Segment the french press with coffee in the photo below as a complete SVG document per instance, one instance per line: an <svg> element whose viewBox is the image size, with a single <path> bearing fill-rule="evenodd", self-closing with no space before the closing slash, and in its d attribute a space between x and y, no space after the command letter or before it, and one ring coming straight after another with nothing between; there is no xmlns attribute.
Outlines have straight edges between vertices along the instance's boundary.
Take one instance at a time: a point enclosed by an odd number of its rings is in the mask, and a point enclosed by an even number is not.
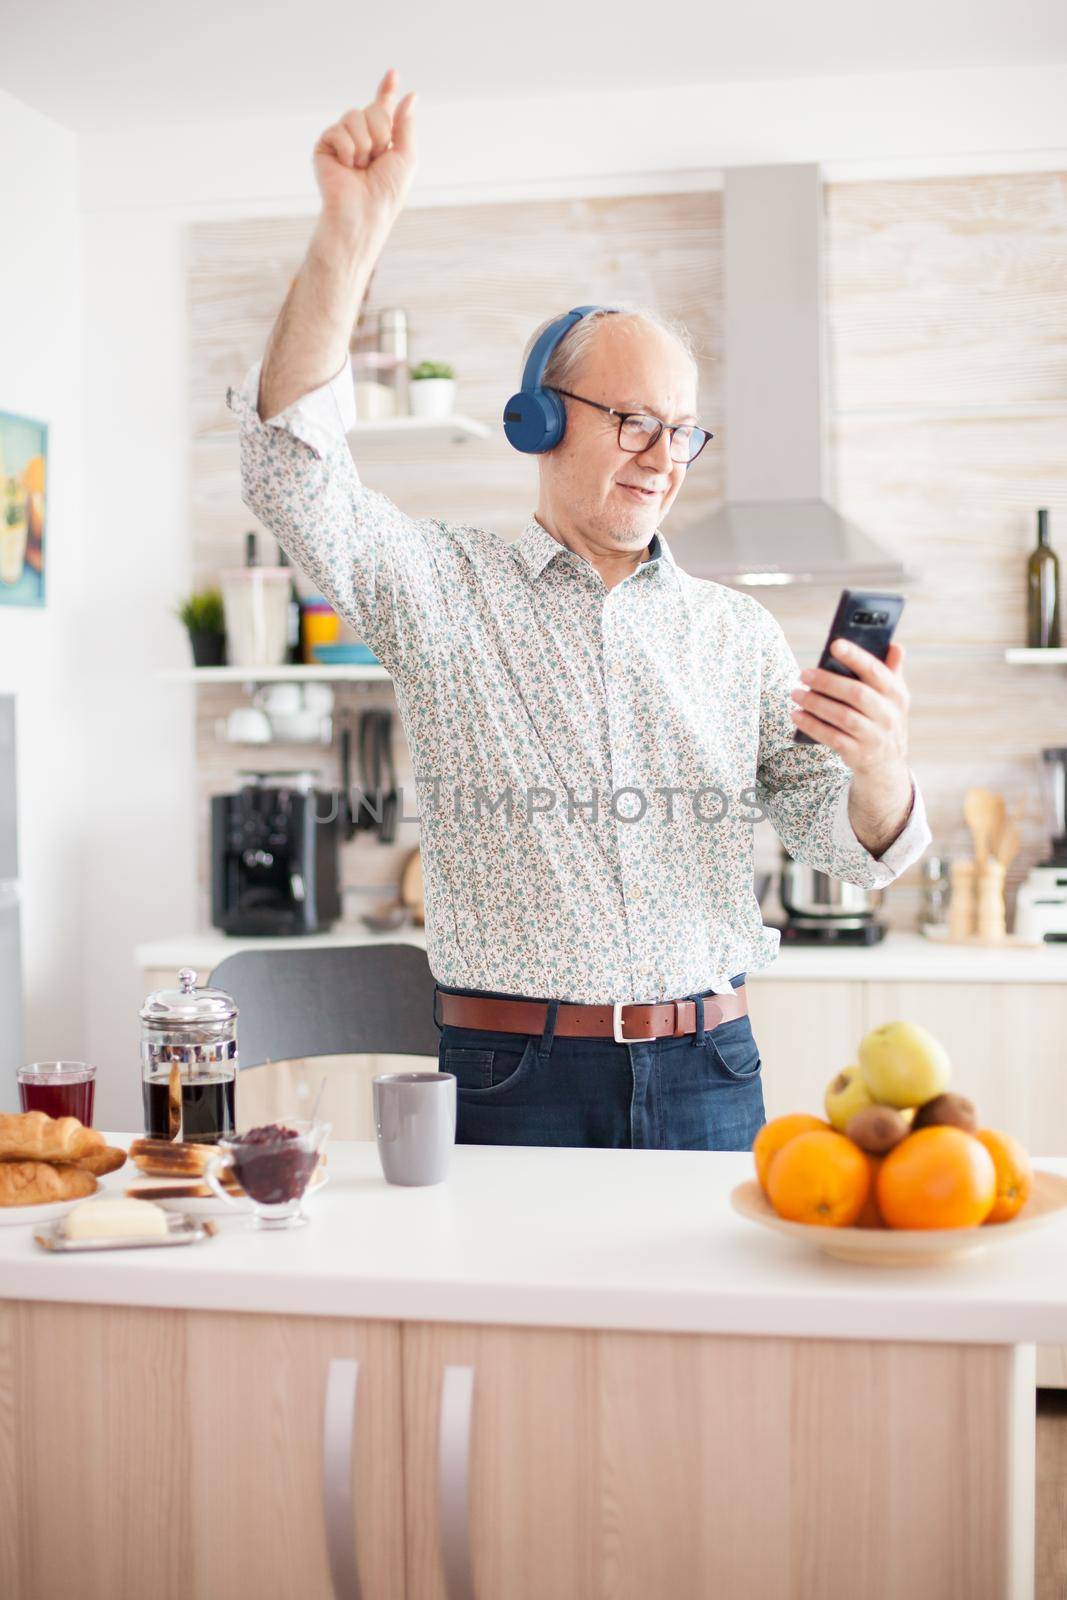
<svg viewBox="0 0 1067 1600"><path fill-rule="evenodd" d="M237 1005L230 995L219 989L196 986L197 973L187 967L178 973L179 988L153 991L141 1007L141 1052L145 1134L158 1139L213 1144L235 1129L235 1081L238 1068Z"/></svg>

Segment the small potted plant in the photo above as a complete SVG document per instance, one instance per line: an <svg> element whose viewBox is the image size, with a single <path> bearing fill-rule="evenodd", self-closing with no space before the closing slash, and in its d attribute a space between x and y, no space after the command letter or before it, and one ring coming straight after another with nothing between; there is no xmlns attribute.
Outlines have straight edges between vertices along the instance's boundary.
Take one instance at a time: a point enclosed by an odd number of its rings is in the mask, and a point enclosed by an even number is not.
<svg viewBox="0 0 1067 1600"><path fill-rule="evenodd" d="M455 387L453 367L443 362L423 361L409 369L410 413L423 418L438 418L452 416Z"/></svg>
<svg viewBox="0 0 1067 1600"><path fill-rule="evenodd" d="M184 625L189 635L195 667L222 666L225 661L225 632L223 602L219 588L211 587L193 593L176 608L175 613Z"/></svg>

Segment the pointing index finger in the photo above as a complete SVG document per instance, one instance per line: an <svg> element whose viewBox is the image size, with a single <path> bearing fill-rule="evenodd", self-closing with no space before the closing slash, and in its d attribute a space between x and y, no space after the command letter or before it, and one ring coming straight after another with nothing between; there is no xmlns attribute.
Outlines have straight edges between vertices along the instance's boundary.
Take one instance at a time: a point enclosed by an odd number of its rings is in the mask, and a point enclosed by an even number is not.
<svg viewBox="0 0 1067 1600"><path fill-rule="evenodd" d="M382 77L376 93L376 101L392 112L397 86L397 74L395 68L389 68Z"/></svg>

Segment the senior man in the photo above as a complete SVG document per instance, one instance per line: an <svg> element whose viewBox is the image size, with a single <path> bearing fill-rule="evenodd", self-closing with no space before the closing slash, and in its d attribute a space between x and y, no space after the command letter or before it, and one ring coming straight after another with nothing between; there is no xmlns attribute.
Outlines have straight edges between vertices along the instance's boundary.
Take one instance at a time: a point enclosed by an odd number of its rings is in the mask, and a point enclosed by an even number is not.
<svg viewBox="0 0 1067 1600"><path fill-rule="evenodd" d="M774 959L780 935L763 925L753 889L752 826L766 814L792 855L857 885L884 886L920 856L930 840L921 796L906 761L907 694L895 645L884 665L862 649L843 657L859 678L799 669L776 619L752 597L679 570L661 527L708 437L697 418L697 369L683 329L636 309L581 306L537 329L527 348L520 391L503 408L507 438L539 457L539 505L514 544L477 526L411 517L361 482L345 438L355 418L348 341L372 270L410 186L416 163L414 101L387 71L372 105L349 111L321 136L313 156L323 209L264 356L226 397L241 422L242 498L390 670L418 783L428 956L435 979L440 1066L458 1077L458 1141L482 1143L748 1149L764 1118L760 1058L747 1013L745 973Z"/></svg>

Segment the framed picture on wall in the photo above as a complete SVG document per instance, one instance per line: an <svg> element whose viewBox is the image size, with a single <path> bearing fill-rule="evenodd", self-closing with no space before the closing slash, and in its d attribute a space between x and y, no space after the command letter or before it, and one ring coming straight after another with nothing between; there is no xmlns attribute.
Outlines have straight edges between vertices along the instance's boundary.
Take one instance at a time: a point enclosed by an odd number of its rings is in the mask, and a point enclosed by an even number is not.
<svg viewBox="0 0 1067 1600"><path fill-rule="evenodd" d="M0 410L0 605L43 606L45 602L45 526L46 522L47 424Z"/></svg>

